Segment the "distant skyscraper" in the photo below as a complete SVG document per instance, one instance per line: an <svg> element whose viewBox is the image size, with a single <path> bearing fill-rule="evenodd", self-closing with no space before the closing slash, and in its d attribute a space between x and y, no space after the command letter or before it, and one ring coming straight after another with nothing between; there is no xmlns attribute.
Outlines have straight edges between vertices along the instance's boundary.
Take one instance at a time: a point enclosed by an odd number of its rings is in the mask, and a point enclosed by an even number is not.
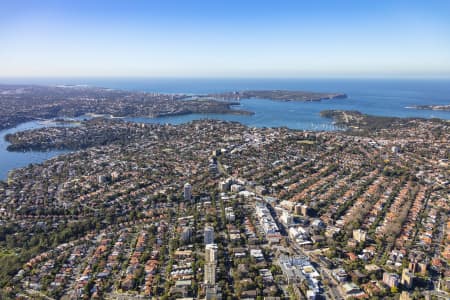
<svg viewBox="0 0 450 300"><path fill-rule="evenodd" d="M214 242L214 228L211 226L205 226L204 233L204 243L205 245L209 244L213 244Z"/></svg>
<svg viewBox="0 0 450 300"><path fill-rule="evenodd" d="M184 196L184 200L191 200L192 198L192 186L188 183L187 182L184 186L184 191L183 189Z"/></svg>

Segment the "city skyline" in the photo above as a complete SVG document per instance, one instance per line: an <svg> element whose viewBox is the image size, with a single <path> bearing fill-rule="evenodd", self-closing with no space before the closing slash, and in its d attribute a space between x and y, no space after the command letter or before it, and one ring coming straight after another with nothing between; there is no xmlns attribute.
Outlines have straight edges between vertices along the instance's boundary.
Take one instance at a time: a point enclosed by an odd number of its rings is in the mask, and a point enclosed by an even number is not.
<svg viewBox="0 0 450 300"><path fill-rule="evenodd" d="M4 4L0 17L0 41L3 46L0 52L0 77L260 77L450 77L450 3L435 0L424 3L417 1L379 1L374 5L357 1L321 1L317 3L300 3L285 0L280 3L247 1L243 4L232 0L225 3L194 1L187 3L176 1L152 2L137 1L132 4L121 1L112 3L104 1L68 3L57 1L16 1Z"/></svg>

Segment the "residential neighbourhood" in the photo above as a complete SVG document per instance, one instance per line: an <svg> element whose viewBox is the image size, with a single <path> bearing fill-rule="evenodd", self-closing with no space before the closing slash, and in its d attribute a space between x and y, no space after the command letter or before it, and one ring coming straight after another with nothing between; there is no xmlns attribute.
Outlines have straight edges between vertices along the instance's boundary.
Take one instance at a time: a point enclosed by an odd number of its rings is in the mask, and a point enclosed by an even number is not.
<svg viewBox="0 0 450 300"><path fill-rule="evenodd" d="M445 295L449 288L449 198L448 147L441 146L448 141L448 126L425 121L415 128L401 128L388 133L381 131L365 136L359 134L297 131L285 129L252 128L236 123L207 120L180 125L147 125L104 120L98 120L82 134L92 135L99 128L112 132L127 131L129 136L126 143L114 142L103 146L91 145L78 151L54 158L43 163L14 171L0 187L2 224L8 228L21 228L22 233L12 236L3 231L4 246L12 248L23 238L28 238L30 247L39 253L31 255L7 281L5 290L19 298L98 299L311 299L390 298L415 299ZM34 143L40 144L36 137L43 134L49 135L46 147L56 146L51 130L41 129L27 133ZM431 138L425 133L433 130L441 134ZM73 126L75 135L82 128Z"/></svg>

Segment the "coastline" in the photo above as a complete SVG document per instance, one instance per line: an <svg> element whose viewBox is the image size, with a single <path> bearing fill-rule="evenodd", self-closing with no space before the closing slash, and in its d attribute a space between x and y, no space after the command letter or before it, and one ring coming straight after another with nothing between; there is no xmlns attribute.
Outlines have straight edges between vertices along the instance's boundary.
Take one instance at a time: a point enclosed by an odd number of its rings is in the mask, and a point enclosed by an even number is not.
<svg viewBox="0 0 450 300"><path fill-rule="evenodd" d="M442 111L450 111L450 104L448 105L419 105L407 106L404 108L408 109L423 110Z"/></svg>

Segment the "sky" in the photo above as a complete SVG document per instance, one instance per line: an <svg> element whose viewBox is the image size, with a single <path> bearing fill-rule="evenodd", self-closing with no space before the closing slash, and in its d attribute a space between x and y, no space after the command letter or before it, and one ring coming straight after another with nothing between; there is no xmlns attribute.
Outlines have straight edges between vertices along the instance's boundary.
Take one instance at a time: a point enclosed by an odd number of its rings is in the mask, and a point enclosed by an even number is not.
<svg viewBox="0 0 450 300"><path fill-rule="evenodd" d="M446 0L311 0L277 1L254 0L178 0L79 0L75 1L27 0L0 0L0 77L235 77L450 77L450 1Z"/></svg>

